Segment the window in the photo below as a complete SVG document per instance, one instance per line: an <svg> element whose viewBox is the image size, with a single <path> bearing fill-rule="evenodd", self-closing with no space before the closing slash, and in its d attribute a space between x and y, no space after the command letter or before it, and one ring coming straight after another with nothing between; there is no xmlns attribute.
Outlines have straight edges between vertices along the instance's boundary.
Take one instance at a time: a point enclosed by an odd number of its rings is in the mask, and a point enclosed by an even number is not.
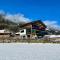
<svg viewBox="0 0 60 60"><path fill-rule="evenodd" d="M23 31L25 30L21 30L21 33L25 32Z"/></svg>
<svg viewBox="0 0 60 60"><path fill-rule="evenodd" d="M31 29L27 29L27 34L31 34Z"/></svg>

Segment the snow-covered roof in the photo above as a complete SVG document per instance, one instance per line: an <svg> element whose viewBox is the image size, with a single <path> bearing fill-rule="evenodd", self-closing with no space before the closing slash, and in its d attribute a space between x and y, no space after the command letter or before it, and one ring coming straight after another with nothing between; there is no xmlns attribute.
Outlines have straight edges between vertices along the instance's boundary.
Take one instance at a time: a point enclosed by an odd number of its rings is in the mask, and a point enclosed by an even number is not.
<svg viewBox="0 0 60 60"><path fill-rule="evenodd" d="M60 38L60 35L44 35L50 38Z"/></svg>

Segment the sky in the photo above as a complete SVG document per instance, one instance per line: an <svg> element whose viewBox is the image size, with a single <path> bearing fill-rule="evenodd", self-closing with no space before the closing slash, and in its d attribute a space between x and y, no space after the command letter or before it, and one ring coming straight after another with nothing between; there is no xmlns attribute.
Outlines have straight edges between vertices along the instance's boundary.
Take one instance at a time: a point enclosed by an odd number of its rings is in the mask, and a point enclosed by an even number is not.
<svg viewBox="0 0 60 60"><path fill-rule="evenodd" d="M21 21L25 21L23 22L27 21L26 22L28 21L41 20L46 24L50 24L51 26L51 24L55 26L55 27L59 27L60 23L60 0L1 0L0 3L0 13L2 13L6 14L6 18L11 20L15 19L16 22Z"/></svg>

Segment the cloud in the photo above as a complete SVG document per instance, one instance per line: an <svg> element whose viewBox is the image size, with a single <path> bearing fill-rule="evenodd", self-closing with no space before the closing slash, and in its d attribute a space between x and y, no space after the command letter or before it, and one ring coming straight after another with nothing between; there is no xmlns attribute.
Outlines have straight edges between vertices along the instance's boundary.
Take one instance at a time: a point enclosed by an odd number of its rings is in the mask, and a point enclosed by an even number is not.
<svg viewBox="0 0 60 60"><path fill-rule="evenodd" d="M16 22L30 22L30 19L25 17L24 15L20 14L12 14L14 15L10 14L6 14L5 19L6 19Z"/></svg>
<svg viewBox="0 0 60 60"><path fill-rule="evenodd" d="M20 21L20 23L24 22L27 23L31 21L31 19L25 17L24 14L19 13L15 14L12 14L8 12L6 12L2 10L0 10L0 14L3 14L5 19L7 19L11 21L19 23ZM51 20L53 21L48 20L44 20L46 21L42 21L47 25L47 28L57 29L60 30L60 26L59 26L57 21Z"/></svg>
<svg viewBox="0 0 60 60"><path fill-rule="evenodd" d="M19 22L22 23L20 22L25 22L26 23L31 21L31 19L25 17L24 14L19 13L15 14L10 14L8 11L6 14L6 12L2 10L1 9L0 14L3 14L5 19L7 19L11 21L19 23Z"/></svg>
<svg viewBox="0 0 60 60"><path fill-rule="evenodd" d="M57 21L53 21L47 20L43 22L47 25L47 28L56 29L56 30L60 30L60 26L59 26Z"/></svg>

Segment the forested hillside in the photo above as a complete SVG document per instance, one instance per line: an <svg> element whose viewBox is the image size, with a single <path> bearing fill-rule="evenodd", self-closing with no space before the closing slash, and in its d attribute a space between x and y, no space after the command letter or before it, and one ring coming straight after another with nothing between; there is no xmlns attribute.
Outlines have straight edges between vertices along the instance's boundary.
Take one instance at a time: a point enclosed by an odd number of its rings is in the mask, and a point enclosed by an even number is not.
<svg viewBox="0 0 60 60"><path fill-rule="evenodd" d="M7 29L15 32L19 30L18 28L18 24L6 19L5 19L3 15L0 15L0 29Z"/></svg>

